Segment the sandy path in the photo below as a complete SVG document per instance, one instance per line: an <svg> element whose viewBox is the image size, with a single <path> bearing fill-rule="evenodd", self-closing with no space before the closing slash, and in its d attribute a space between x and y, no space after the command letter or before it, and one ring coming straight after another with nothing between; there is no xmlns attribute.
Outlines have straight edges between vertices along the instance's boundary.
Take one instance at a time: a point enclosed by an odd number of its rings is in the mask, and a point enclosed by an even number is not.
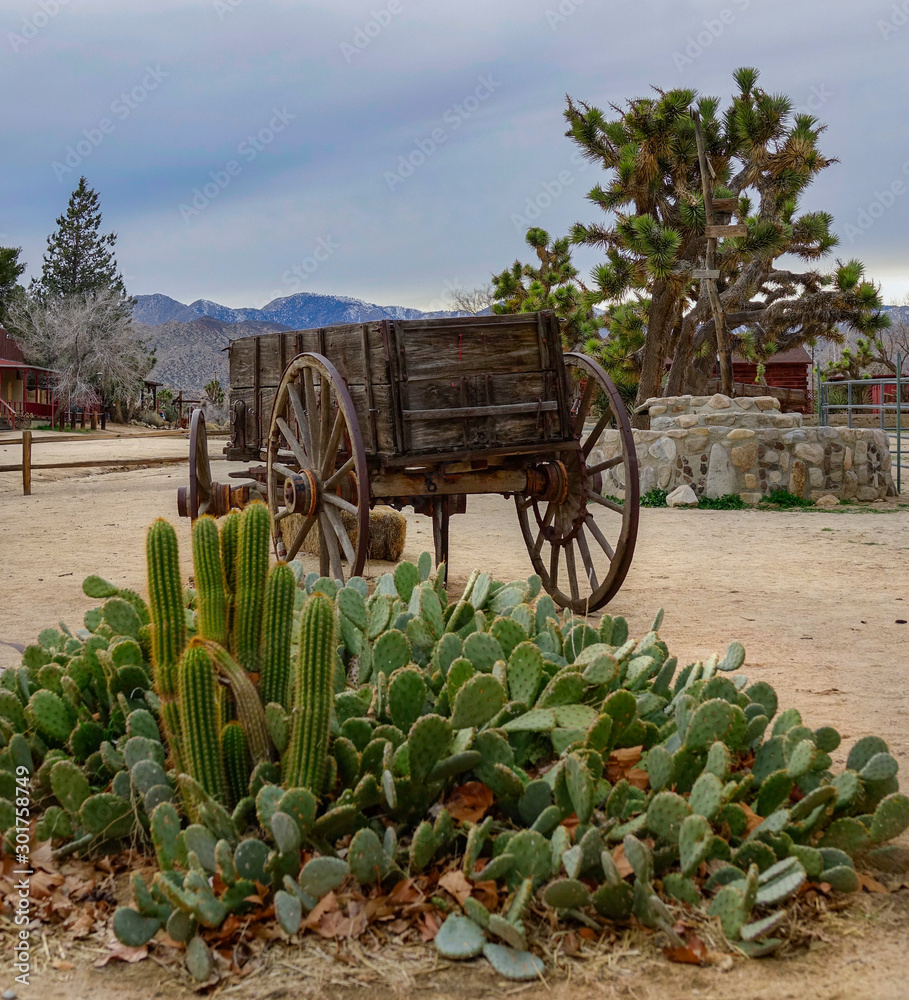
<svg viewBox="0 0 909 1000"><path fill-rule="evenodd" d="M719 512L643 509L635 560L623 589L608 610L627 616L633 636L646 632L658 607L667 609L661 635L682 663L720 651L734 638L746 644L746 674L772 682L783 706L798 706L807 725L834 724L844 736L843 750L869 731L885 737L905 774L909 774L909 686L906 682L909 606L909 511ZM126 472L83 475L36 472L32 497L22 498L17 473L0 474L0 641L32 643L40 629L63 619L75 627L94 602L81 594L81 578L93 572L144 592L143 529L158 515L177 524L185 570L189 572L189 522L176 518L176 488L185 481L186 465ZM828 998L895 998L909 995L909 962L904 945L909 921L903 891L888 904L898 912L872 932L863 919L847 926L847 938L824 948L824 955L752 965L729 976L663 965L645 975L631 971L587 995L641 997L712 996ZM471 498L468 514L453 520L451 545L455 586L477 565L506 580L531 572L512 504L496 497ZM144 962L144 968L46 978L50 997L85 995L106 983L121 996L167 991L165 975ZM136 457L177 453L187 445L179 439L75 442L85 457ZM458 979L440 978L436 995L499 995L490 978L475 970ZM431 546L431 522L409 514L408 559ZM15 665L19 656L12 647L0 644L0 666ZM74 454L61 442L41 453ZM214 478L226 476L227 464L217 463ZM219 454L223 442L211 441L212 455ZM18 459L6 457L0 444L0 464ZM370 573L383 572L385 564L373 564ZM251 982L242 995L258 995ZM104 988L98 1000L114 1000Z"/></svg>

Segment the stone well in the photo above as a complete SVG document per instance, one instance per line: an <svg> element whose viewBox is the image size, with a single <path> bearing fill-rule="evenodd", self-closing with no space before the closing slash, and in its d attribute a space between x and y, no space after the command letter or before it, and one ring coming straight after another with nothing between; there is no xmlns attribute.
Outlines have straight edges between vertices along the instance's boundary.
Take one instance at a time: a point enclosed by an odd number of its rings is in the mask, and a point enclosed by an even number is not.
<svg viewBox="0 0 909 1000"><path fill-rule="evenodd" d="M840 498L867 501L897 495L890 471L889 437L879 429L803 426L801 413L781 413L779 401L771 397L731 398L720 394L709 396L685 396L649 399L645 405L651 419L651 430L634 430L642 494L656 487L669 492L681 485L690 485L698 496L713 498L733 493L754 504L775 488L783 488L796 495L815 500L828 493ZM618 431L607 432L594 462L609 459L619 452ZM603 494L623 492L620 467L604 474Z"/></svg>

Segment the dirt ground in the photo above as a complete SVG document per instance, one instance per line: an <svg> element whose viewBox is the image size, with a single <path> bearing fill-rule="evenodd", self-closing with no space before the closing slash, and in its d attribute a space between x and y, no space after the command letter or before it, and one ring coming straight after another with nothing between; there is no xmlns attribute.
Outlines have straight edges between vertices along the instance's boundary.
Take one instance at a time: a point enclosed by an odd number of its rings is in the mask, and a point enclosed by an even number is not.
<svg viewBox="0 0 909 1000"><path fill-rule="evenodd" d="M884 736L904 775L909 773L909 686L906 679L909 621L909 508L891 505L803 512L642 510L637 551L625 585L608 610L627 617L632 635L644 634L660 606L666 609L661 635L682 664L724 649L733 638L743 642L748 653L743 673L775 685L782 706L796 706L808 726L834 725L844 736L835 764L841 765L850 746L868 732ZM576 960L537 987L503 983L483 961L457 968L434 967L430 956L418 948L422 971L411 976L403 963L398 980L354 983L347 964L314 980L294 971L293 949L282 952L258 975L229 987L230 994L243 997L360 996L367 1000L411 990L438 997L496 996L617 997L641 1000L734 997L738 1000L885 1000L909 997L909 891L905 888L888 896L860 896L849 910L820 924L815 940L789 957L736 963L730 971L671 965L650 945ZM93 601L81 594L81 580L91 572L144 592L144 528L159 515L177 523L185 569L189 572L189 522L176 518L176 488L185 482L186 464L128 471L35 471L31 497L22 497L19 474L0 472L0 667L17 664L16 644L33 643L40 629L63 620L76 628ZM527 575L531 570L512 503L497 497L471 498L467 514L451 521L452 580L455 589L476 566L505 579ZM93 970L83 958L72 971L48 969L32 981L46 998L164 996L186 987L151 961ZM186 439L150 437L46 443L36 447L34 462L178 455L186 452ZM408 513L407 559L432 546L431 521ZM2 443L13 435L0 435L0 465L18 461L19 447ZM230 465L217 460L212 475L223 482ZM218 458L223 442L211 440L211 455ZM373 576L389 567L378 562L368 568ZM47 960L57 946L48 938Z"/></svg>

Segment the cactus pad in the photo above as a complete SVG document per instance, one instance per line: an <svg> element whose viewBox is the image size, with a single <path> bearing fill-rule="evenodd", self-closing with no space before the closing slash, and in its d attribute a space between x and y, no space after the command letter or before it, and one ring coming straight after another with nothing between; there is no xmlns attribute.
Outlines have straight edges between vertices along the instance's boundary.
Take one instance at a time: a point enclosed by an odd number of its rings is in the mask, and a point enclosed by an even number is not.
<svg viewBox="0 0 909 1000"><path fill-rule="evenodd" d="M443 957L456 960L475 957L482 952L486 941L482 928L470 918L452 912L447 918L435 936L434 943L437 950Z"/></svg>
<svg viewBox="0 0 909 1000"><path fill-rule="evenodd" d="M491 719L499 712L506 702L506 694L502 685L495 677L485 674L477 674L462 685L454 700L451 721L452 729L460 729L483 725Z"/></svg>

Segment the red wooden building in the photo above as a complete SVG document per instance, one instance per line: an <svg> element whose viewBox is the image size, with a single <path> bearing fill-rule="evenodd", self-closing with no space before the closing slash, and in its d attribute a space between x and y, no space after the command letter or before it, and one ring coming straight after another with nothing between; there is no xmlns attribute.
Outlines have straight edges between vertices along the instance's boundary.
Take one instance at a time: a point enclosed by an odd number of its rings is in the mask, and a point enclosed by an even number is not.
<svg viewBox="0 0 909 1000"><path fill-rule="evenodd" d="M773 390L770 394L780 399L782 410L807 413L811 410L810 397L811 384L809 377L811 366L811 357L803 347L797 347L770 356L765 362L764 381L767 387ZM755 383L757 375L757 365L741 356L733 354L733 381L735 385L735 396L757 396L768 394L767 389ZM708 381L708 391L717 392L720 383L718 369L715 378Z"/></svg>
<svg viewBox="0 0 909 1000"><path fill-rule="evenodd" d="M54 412L56 371L26 364L20 346L5 329L0 328L0 423L12 427L34 418L50 420Z"/></svg>

